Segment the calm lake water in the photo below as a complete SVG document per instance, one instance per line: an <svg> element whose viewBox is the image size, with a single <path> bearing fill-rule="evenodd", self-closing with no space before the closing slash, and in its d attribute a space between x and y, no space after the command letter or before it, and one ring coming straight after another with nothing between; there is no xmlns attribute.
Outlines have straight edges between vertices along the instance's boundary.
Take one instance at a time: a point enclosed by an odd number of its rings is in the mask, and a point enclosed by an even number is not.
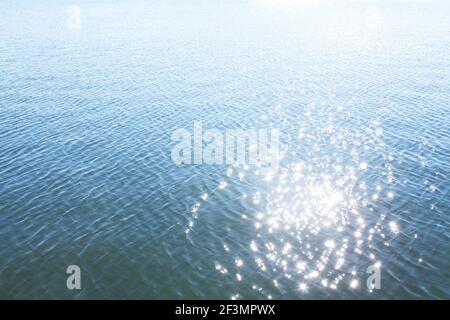
<svg viewBox="0 0 450 320"><path fill-rule="evenodd" d="M79 0L81 30L67 27L69 1L5 1L0 8L0 298L147 298L362 299L450 299L450 23L449 1L268 1L139 1ZM202 121L205 128L279 128L282 154L278 172L264 173L255 166L175 165L171 159L171 134L180 127L192 131L195 121ZM76 264L81 268L81 291L66 289L66 267ZM370 265L380 266L381 289L369 290L366 285Z"/></svg>

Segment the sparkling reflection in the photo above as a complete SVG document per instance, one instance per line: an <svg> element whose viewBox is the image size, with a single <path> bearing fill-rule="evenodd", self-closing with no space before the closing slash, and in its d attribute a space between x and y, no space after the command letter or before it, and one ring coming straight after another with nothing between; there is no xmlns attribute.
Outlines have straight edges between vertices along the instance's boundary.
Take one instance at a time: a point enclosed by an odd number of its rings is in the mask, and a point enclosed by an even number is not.
<svg viewBox="0 0 450 320"><path fill-rule="evenodd" d="M257 190L243 193L241 199L248 209L240 215L242 223L253 225L254 237L248 244L246 257L236 257L228 268L216 263L216 270L226 277L229 268L237 271L233 275L239 284L248 285L265 296L279 297L281 290L295 283L298 294L307 294L313 290L369 290L361 285L361 276L367 266L379 258L373 244L381 242L388 247L391 238L386 235L384 223L386 216L375 211L378 202L395 201L394 193L388 189L394 173L389 163L395 159L392 155L384 156L387 162L383 168L371 166L370 153L376 150L384 154L382 121L375 120L370 124L369 139L365 136L367 128L350 129L336 119L341 109L324 109L329 112L328 120L320 126L311 127L301 126L297 136L289 135L281 148L281 165L279 169L261 171L258 167L245 166L226 169L226 179L219 182L216 192L228 188L236 187L236 181L248 183ZM254 272L272 280L270 285L248 284L246 278L254 278ZM309 104L304 113L312 123L317 113L324 113L314 104ZM395 220L386 224L390 234L396 237L401 231ZM386 176L383 180L368 179L373 175ZM277 106L279 118L285 116L281 107ZM284 121L285 131L292 124ZM208 201L208 197L201 196L202 201ZM233 249L229 247L226 251L232 253ZM260 118L261 124L268 119Z"/></svg>

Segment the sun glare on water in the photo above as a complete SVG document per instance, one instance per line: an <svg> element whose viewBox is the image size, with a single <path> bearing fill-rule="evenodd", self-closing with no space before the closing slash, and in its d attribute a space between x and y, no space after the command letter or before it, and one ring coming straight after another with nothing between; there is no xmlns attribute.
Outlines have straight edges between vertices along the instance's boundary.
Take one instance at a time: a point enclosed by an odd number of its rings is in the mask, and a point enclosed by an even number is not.
<svg viewBox="0 0 450 320"><path fill-rule="evenodd" d="M226 252L227 256L236 254L227 270L237 269L232 273L239 283L245 285L255 272L272 281L271 287L253 284L254 290L266 297L280 297L280 287L289 287L300 295L309 294L315 287L332 292L339 290L354 291L364 289L366 267L379 261L379 254L374 248L375 243L388 245L388 235L397 236L400 231L396 222L382 223L387 218L374 211L375 203L382 201L394 201L388 185L374 184L366 178L375 172L367 160L367 150L383 150L383 134L377 121L370 132L374 139L367 140L360 130L330 123L307 129L300 128L299 136L288 141L290 155L282 159L280 170L263 172L257 168L246 166L227 170L227 182L223 181L217 186L218 193L225 188L238 188L235 182L248 182L257 188L252 194L243 193L242 200L255 210L242 213L242 223L254 227L254 235L247 245L247 255L237 255L231 246ZM311 120L328 109L311 106L303 110ZM389 178L392 174L390 164L386 164L383 175ZM320 151L323 145L327 146L327 152ZM340 112L338 109L329 109L330 113ZM344 162L343 155L352 155ZM241 296L243 292L235 292Z"/></svg>

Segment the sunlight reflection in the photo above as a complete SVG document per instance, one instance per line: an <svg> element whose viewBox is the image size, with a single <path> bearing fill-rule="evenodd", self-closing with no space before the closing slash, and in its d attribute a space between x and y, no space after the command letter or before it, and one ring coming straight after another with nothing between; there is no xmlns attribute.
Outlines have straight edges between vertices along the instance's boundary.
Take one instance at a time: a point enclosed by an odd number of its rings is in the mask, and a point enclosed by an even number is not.
<svg viewBox="0 0 450 320"><path fill-rule="evenodd" d="M307 294L318 288L331 291L342 290L362 290L360 274L370 264L380 259L378 251L374 250L375 245L388 246L392 237L400 233L398 224L392 220L385 225L386 215L376 212L377 205L387 202L392 203L395 197L389 184L393 182L394 174L390 163L396 158L387 152L383 140L384 133L379 120L374 120L355 128L345 126L349 115L344 114L342 123L335 119L344 109L321 104L311 103L304 106L301 114L307 118L280 146L282 153L279 170L262 170L257 166L238 166L226 169L226 177L219 182L214 192L222 192L226 187L231 193L237 187L244 210L233 217L239 217L243 225L251 227L252 232L244 243L229 248L231 254L235 250L236 257L226 266L216 264L216 271L225 276L233 276L236 282L246 286L246 278L270 279L270 286L264 281L258 282L250 287L264 297L279 298L284 290L293 290L297 293ZM384 166L377 166L371 157L374 151L379 152L378 157L386 161ZM276 105L278 120L285 118L283 107ZM267 125L268 118L260 117L261 124ZM371 180L373 176L386 179ZM245 183L249 188L239 189ZM203 202L210 198L201 196ZM289 120L282 124L288 126Z"/></svg>

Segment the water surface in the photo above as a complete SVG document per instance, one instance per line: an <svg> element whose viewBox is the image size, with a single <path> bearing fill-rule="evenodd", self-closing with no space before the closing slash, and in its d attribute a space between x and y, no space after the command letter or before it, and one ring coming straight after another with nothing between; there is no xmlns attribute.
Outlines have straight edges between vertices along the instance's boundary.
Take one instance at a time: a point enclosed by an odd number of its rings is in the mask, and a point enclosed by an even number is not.
<svg viewBox="0 0 450 320"><path fill-rule="evenodd" d="M446 1L130 1L80 0L81 30L68 29L66 8L73 2L37 0L32 2L5 0L0 7L0 298L154 298L351 299L450 298L449 178L450 172L450 4ZM193 129L194 121L202 121L205 128L279 128L283 155L278 172L264 173L256 167L191 165L177 166L170 159L172 132L179 128ZM82 290L73 292L66 288L66 268L73 263L82 269ZM366 289L366 268L377 263L381 266L381 290Z"/></svg>

